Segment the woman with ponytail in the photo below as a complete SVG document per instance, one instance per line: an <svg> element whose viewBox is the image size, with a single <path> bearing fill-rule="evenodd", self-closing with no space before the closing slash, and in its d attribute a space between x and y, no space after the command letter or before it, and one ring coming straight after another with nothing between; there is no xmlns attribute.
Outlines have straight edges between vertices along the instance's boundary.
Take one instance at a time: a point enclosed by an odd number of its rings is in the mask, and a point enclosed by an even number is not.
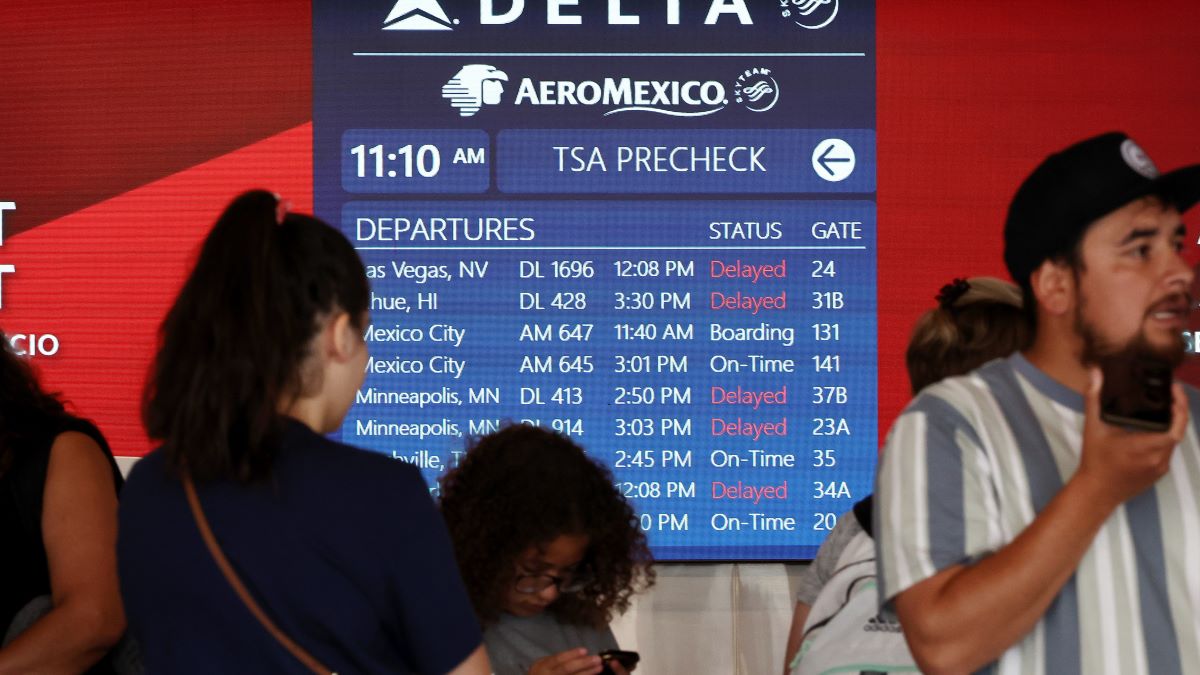
<svg viewBox="0 0 1200 675"><path fill-rule="evenodd" d="M368 353L363 339L370 294L361 260L343 235L314 217L286 213L272 193L254 190L236 198L217 221L203 245L194 268L161 326L159 349L146 385L143 418L149 435L163 444L134 467L121 498L118 566L130 627L141 643L147 672L194 673L489 673L478 626L456 569L448 537L417 468L324 438L339 428L363 380Z"/></svg>

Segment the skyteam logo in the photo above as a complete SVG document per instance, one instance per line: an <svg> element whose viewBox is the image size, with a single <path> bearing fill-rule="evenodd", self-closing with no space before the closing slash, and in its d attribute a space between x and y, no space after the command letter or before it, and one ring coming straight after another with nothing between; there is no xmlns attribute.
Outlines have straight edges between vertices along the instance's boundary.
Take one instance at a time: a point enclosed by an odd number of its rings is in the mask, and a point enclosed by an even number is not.
<svg viewBox="0 0 1200 675"><path fill-rule="evenodd" d="M500 103L504 85L508 80L507 74L490 65L480 64L470 64L462 67L442 88L442 97L449 100L451 106L459 111L459 115L463 117L473 116L485 105L496 105Z"/></svg>
<svg viewBox="0 0 1200 675"><path fill-rule="evenodd" d="M792 20L798 27L814 30L823 28L831 23L836 17L838 12L839 0L779 0L781 8L781 14L784 18Z"/></svg>
<svg viewBox="0 0 1200 675"><path fill-rule="evenodd" d="M770 69L764 68L752 68L744 71L737 79L734 86L734 92L735 100L753 112L765 112L775 106L779 99L779 86Z"/></svg>
<svg viewBox="0 0 1200 675"><path fill-rule="evenodd" d="M438 30L453 30L453 25L458 23L457 19L451 21L437 0L398 0L395 4L385 20L383 30L410 30L415 31Z"/></svg>

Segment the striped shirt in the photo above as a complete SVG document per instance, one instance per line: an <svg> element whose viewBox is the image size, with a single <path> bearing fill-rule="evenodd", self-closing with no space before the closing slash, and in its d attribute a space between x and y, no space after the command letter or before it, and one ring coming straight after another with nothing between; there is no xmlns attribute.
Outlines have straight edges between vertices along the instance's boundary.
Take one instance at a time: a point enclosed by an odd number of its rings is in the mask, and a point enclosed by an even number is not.
<svg viewBox="0 0 1200 675"><path fill-rule="evenodd" d="M897 594L950 566L975 560L1003 547L1027 527L1077 469L1082 441L1083 396L1050 378L1019 354L992 362L967 375L946 380L925 389L898 418L888 437L877 480L876 521L881 601L887 609ZM1169 473L1148 490L1117 508L1100 529L1078 567L1033 630L980 672L1005 674L1169 675L1200 672L1200 442L1200 393L1188 387L1191 424L1172 457Z"/></svg>

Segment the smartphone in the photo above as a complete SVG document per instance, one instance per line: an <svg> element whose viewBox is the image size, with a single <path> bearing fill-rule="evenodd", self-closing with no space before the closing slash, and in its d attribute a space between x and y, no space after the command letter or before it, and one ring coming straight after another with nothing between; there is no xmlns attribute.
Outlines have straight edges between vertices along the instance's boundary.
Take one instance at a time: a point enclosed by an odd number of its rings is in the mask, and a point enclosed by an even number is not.
<svg viewBox="0 0 1200 675"><path fill-rule="evenodd" d="M1101 418L1111 424L1150 431L1165 431L1170 427L1172 415L1172 368L1170 363L1154 357L1145 355L1119 355L1104 360L1101 364L1103 379L1101 394Z"/></svg>
<svg viewBox="0 0 1200 675"><path fill-rule="evenodd" d="M633 651L613 650L604 650L597 655L602 659L603 666L602 675L612 675L613 671L609 667L609 661L617 661L627 671L632 671L639 661L640 657L638 653Z"/></svg>

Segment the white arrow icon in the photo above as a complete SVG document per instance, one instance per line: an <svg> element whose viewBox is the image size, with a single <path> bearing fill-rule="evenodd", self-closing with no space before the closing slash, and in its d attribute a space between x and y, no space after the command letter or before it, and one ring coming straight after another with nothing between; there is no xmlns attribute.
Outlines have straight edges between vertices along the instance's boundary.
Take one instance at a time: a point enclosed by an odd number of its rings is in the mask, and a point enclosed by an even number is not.
<svg viewBox="0 0 1200 675"><path fill-rule="evenodd" d="M848 143L840 139L833 138L823 140L816 145L812 157L812 166L817 175L826 181L837 182L844 180L851 175L855 167L855 154L852 147Z"/></svg>

